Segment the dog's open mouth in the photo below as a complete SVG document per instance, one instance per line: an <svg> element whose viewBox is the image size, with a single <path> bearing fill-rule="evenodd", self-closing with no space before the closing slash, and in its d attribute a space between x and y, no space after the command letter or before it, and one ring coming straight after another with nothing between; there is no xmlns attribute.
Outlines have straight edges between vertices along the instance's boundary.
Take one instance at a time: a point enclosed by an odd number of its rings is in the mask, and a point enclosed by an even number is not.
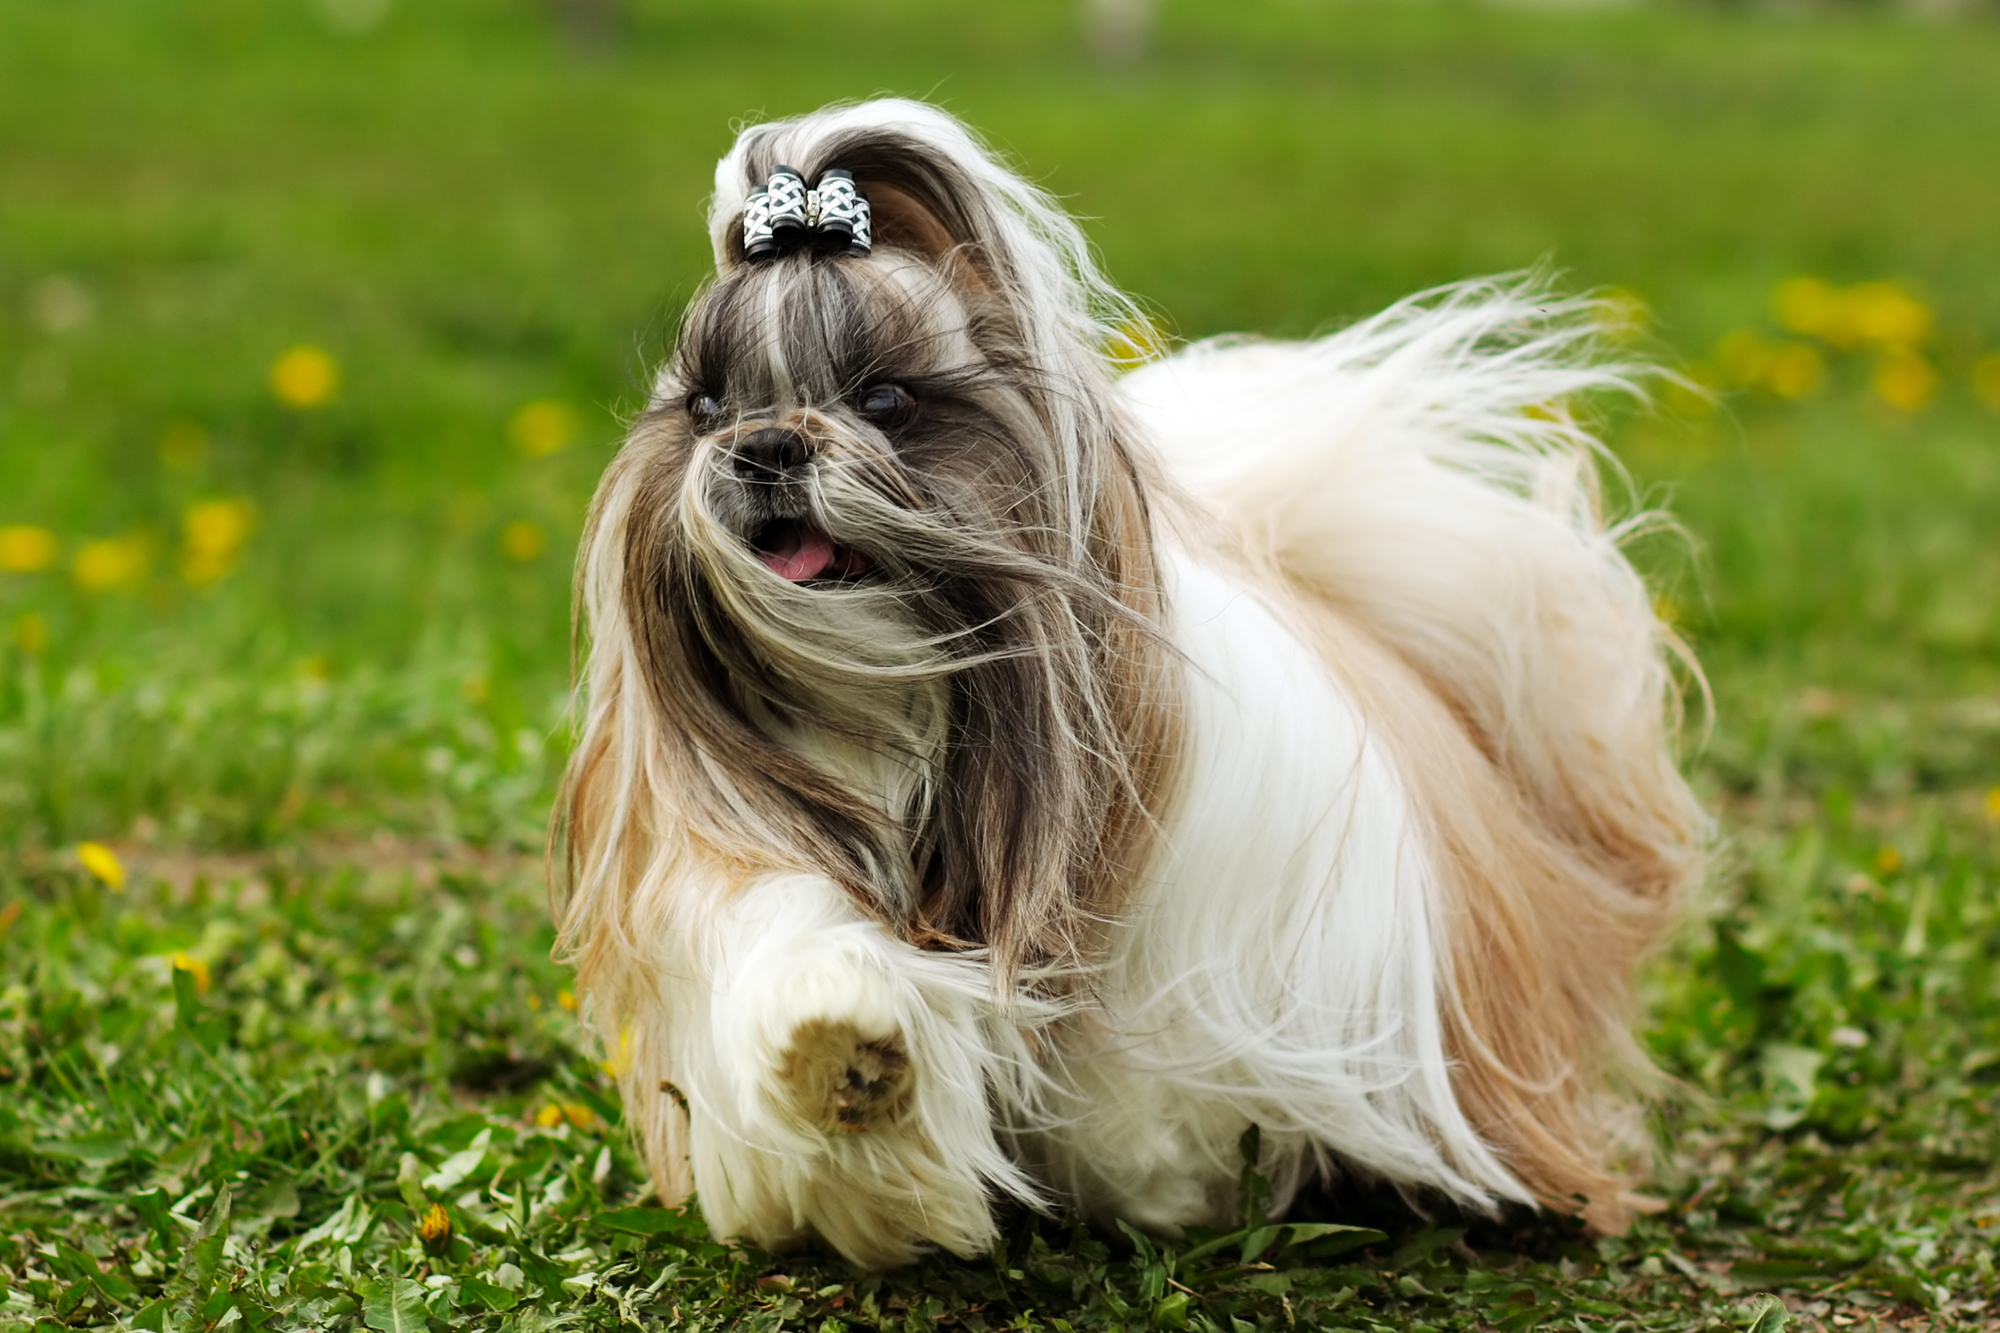
<svg viewBox="0 0 2000 1333"><path fill-rule="evenodd" d="M869 566L868 558L859 551L837 545L828 534L807 523L792 519L780 519L767 524L753 536L750 544L768 568L790 582L802 583L821 578L845 578L862 574Z"/></svg>

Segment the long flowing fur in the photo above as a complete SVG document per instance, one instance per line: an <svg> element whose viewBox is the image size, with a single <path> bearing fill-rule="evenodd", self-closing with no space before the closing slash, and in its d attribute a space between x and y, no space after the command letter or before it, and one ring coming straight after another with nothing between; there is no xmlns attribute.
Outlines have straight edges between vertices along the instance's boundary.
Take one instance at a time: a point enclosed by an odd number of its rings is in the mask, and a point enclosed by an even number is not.
<svg viewBox="0 0 2000 1333"><path fill-rule="evenodd" d="M1240 1133L1255 1122L1284 1196L1313 1174L1364 1173L1481 1208L1512 1198L1622 1224L1621 1118L1646 1065L1629 1037L1631 972L1698 871L1705 824L1673 762L1670 643L1604 515L1594 446L1571 405L1626 381L1596 359L1589 303L1553 301L1527 281L1443 289L1316 343L1205 343L1115 382L1103 350L1131 309L1100 277L1073 222L934 107L882 100L747 130L719 167L711 220L718 270L593 504L577 585L590 656L579 694L581 725L554 832L562 946L576 962L664 1200L699 1191L712 1226L772 1245L819 1237L865 1265L987 1244L994 1196L1072 1205L1166 1230L1229 1215ZM778 165L851 170L875 209L879 248L870 259L802 253L751 266L736 241L744 198ZM839 573L795 583L763 549L800 530L840 552ZM893 418L866 406L885 383L915 406ZM777 440L784 467L755 462Z"/></svg>

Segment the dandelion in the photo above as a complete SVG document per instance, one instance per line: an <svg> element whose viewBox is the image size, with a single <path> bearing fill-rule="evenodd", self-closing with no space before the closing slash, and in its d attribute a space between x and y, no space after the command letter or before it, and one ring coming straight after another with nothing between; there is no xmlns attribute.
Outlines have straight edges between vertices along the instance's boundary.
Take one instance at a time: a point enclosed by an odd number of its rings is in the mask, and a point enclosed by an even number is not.
<svg viewBox="0 0 2000 1333"><path fill-rule="evenodd" d="M435 1258L448 1253L453 1237L453 1227L448 1213L441 1203L433 1203L421 1218L417 1230L417 1237L423 1249Z"/></svg>
<svg viewBox="0 0 2000 1333"><path fill-rule="evenodd" d="M1826 371L1824 359L1815 347L1799 342L1787 342L1774 348L1765 369L1763 384L1776 396L1789 400L1798 400L1815 394L1824 384Z"/></svg>
<svg viewBox="0 0 2000 1333"><path fill-rule="evenodd" d="M158 452L161 462L171 470L184 473L194 471L206 461L209 450L209 435L199 423L185 419L177 419L167 423L161 432L158 442Z"/></svg>
<svg viewBox="0 0 2000 1333"><path fill-rule="evenodd" d="M1919 354L1906 348L1890 348L1879 359L1871 383L1876 395L1891 406L1905 413L1915 413L1927 406L1940 387L1941 381L1937 371Z"/></svg>
<svg viewBox="0 0 2000 1333"><path fill-rule="evenodd" d="M632 1066L633 1052L633 1042L631 1029L629 1025L621 1029L617 1047L611 1058L603 1062L601 1066L603 1072L614 1078L622 1077Z"/></svg>
<svg viewBox="0 0 2000 1333"><path fill-rule="evenodd" d="M84 543L72 559L72 574L76 583L86 591L101 592L125 587L137 582L144 573L148 562L147 544L138 535L102 539Z"/></svg>
<svg viewBox="0 0 2000 1333"><path fill-rule="evenodd" d="M1702 417L1713 413L1716 407L1714 388L1717 374L1713 367L1703 364L1688 366L1681 373L1665 378L1663 397L1668 407L1675 413L1684 417Z"/></svg>
<svg viewBox="0 0 2000 1333"><path fill-rule="evenodd" d="M1632 290L1611 286L1598 292L1592 310L1594 322L1602 336L1614 341L1629 342L1645 334L1651 322L1651 312L1645 301Z"/></svg>
<svg viewBox="0 0 2000 1333"><path fill-rule="evenodd" d="M1896 873L1902 867L1902 857L1896 848L1889 846L1879 848L1874 860L1875 867L1879 873L1886 876Z"/></svg>
<svg viewBox="0 0 2000 1333"><path fill-rule="evenodd" d="M566 1122L579 1130L590 1130L599 1123L597 1116L589 1107L581 1103L551 1103L544 1106L537 1112L536 1123L545 1128L554 1128Z"/></svg>
<svg viewBox="0 0 2000 1333"><path fill-rule="evenodd" d="M2000 411L2000 352L1984 354L1974 363L1971 378L1973 392L1978 399L1989 408Z"/></svg>
<svg viewBox="0 0 2000 1333"><path fill-rule="evenodd" d="M339 388L339 366L331 355L317 346L299 345L284 352L273 364L269 378L272 393L284 406L301 411L317 409L329 404Z"/></svg>
<svg viewBox="0 0 2000 1333"><path fill-rule="evenodd" d="M546 538L541 528L531 521L519 520L505 525L500 535L500 549L510 560L523 563L534 560L546 548Z"/></svg>
<svg viewBox="0 0 2000 1333"><path fill-rule="evenodd" d="M1880 281L1861 284L1848 290L1844 299L1844 319L1846 331L1853 341L1884 348L1916 346L1928 339L1935 317L1925 304L1893 282Z"/></svg>
<svg viewBox="0 0 2000 1333"><path fill-rule="evenodd" d="M558 1006L566 1011L574 1013L578 1011L578 1002L573 990L563 989L558 992L557 999ZM2000 789L1996 789L1996 794L2000 796Z"/></svg>
<svg viewBox="0 0 2000 1333"><path fill-rule="evenodd" d="M2000 823L2000 786L1996 786L1988 791L1985 798L1985 806L1988 817Z"/></svg>
<svg viewBox="0 0 2000 1333"><path fill-rule="evenodd" d="M1820 278L1800 275L1781 282L1773 295L1773 312L1781 325L1794 333L1835 342L1844 314L1844 302L1838 289Z"/></svg>
<svg viewBox="0 0 2000 1333"><path fill-rule="evenodd" d="M1725 382L1740 388L1756 388L1791 401L1816 393L1825 380L1825 362L1820 353L1808 344L1791 340L1773 341L1757 331L1745 329L1729 333L1717 346L1717 360Z"/></svg>
<svg viewBox="0 0 2000 1333"><path fill-rule="evenodd" d="M48 529L31 525L0 526L0 572L31 573L43 571L54 563L59 550L56 536Z"/></svg>
<svg viewBox="0 0 2000 1333"><path fill-rule="evenodd" d="M180 570L184 579L193 586L202 586L217 581L231 571L253 525L254 507L247 499L226 498L199 502L188 507L183 514L184 545L180 560Z"/></svg>
<svg viewBox="0 0 2000 1333"><path fill-rule="evenodd" d="M1146 316L1136 316L1118 326L1108 341L1105 351L1114 363L1124 366L1134 366L1156 359L1167 351L1168 337Z"/></svg>
<svg viewBox="0 0 2000 1333"><path fill-rule="evenodd" d="M508 435L518 452L527 457L544 457L561 451L571 445L579 432L579 424L576 414L565 404L556 400L544 399L527 403L518 409L509 420L507 428Z"/></svg>
<svg viewBox="0 0 2000 1333"><path fill-rule="evenodd" d="M174 971L188 973L192 979L199 994L205 995L209 992L212 978L209 965L203 960L184 952L175 952L171 958L171 964Z"/></svg>
<svg viewBox="0 0 2000 1333"><path fill-rule="evenodd" d="M1738 387L1750 387L1762 382L1770 367L1773 351L1770 341L1755 330L1743 329L1728 334L1717 344L1716 359L1725 382Z"/></svg>
<svg viewBox="0 0 2000 1333"><path fill-rule="evenodd" d="M122 892L127 882L126 871L117 855L108 847L100 843L87 841L78 845L75 851L76 859L90 874L113 892Z"/></svg>
<svg viewBox="0 0 2000 1333"><path fill-rule="evenodd" d="M39 656L47 648L48 636L46 625L41 616L34 613L27 613L18 618L14 627L15 642L23 653L32 656Z"/></svg>

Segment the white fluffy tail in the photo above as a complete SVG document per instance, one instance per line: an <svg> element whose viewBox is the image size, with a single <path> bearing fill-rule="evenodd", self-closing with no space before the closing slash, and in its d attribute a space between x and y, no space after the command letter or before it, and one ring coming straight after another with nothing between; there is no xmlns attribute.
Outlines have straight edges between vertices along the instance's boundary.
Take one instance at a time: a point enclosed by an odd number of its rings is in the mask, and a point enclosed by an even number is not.
<svg viewBox="0 0 2000 1333"><path fill-rule="evenodd" d="M1633 389L1629 371L1597 360L1599 305L1551 299L1531 280L1462 284L1414 298L1333 336L1297 345L1224 340L1199 344L1123 380L1124 401L1162 453L1169 475L1225 531L1225 543L1278 578L1393 745L1427 821L1449 851L1439 926L1450 945L1440 984L1461 1104L1539 1198L1566 1210L1584 1195L1594 1222L1615 1228L1625 1212L1608 1158L1618 1105L1603 1093L1606 1073L1645 1067L1626 1031L1633 964L1672 919L1681 890L1698 873L1707 825L1671 753L1679 699L1670 664L1678 649L1619 544L1641 519L1607 524L1598 480L1601 449L1572 413L1580 395Z"/></svg>

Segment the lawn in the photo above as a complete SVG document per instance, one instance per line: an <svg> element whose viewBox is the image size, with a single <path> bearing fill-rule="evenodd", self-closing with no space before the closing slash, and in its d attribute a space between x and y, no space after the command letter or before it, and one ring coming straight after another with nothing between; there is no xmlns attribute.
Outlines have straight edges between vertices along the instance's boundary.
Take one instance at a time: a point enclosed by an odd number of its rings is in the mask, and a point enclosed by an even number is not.
<svg viewBox="0 0 2000 1333"><path fill-rule="evenodd" d="M1088 1328L1981 1327L2000 1321L2000 977L2000 171L2000 25L1711 10L1548 11L1283 0L1164 4L1153 50L1128 69L1089 61L1071 4L631 0L606 36L582 42L517 0L0 0L0 1328L408 1330L579 1326ZM1606 420L1635 502L1670 506L1684 529L1639 551L1708 671L1714 705L1691 716L1686 752L1721 826L1717 876L1647 983L1647 1039L1676 1082L1658 1110L1657 1215L1613 1240L1552 1220L1420 1217L1389 1197L1329 1196L1292 1220L1174 1246L1022 1216L990 1262L933 1261L887 1278L710 1244L696 1221L650 1206L601 1060L582 1043L544 908L538 842L565 736L569 561L589 490L707 261L699 208L733 121L884 90L943 99L1084 213L1109 269L1178 338L1242 328L1302 335L1439 281L1547 263L1632 310L1626 345L1701 384Z"/></svg>

